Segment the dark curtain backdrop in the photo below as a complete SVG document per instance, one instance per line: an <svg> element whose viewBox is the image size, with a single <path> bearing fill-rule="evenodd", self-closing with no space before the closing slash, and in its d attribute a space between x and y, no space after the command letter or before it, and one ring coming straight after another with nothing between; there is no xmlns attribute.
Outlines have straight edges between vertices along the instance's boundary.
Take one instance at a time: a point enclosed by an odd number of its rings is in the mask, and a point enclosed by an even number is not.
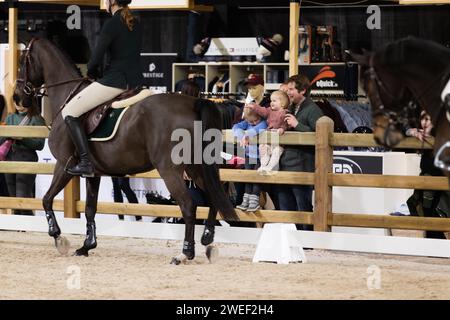
<svg viewBox="0 0 450 320"><path fill-rule="evenodd" d="M173 52L178 53L181 61L185 61L193 45L204 37L253 37L260 36L269 37L276 33L284 35L283 49L288 49L289 29L289 8L277 9L241 9L224 4L216 5L213 13L196 14L182 11L137 11L136 14L142 22L144 31L143 52ZM445 6L395 7L381 7L382 21L381 30L368 30L366 26L368 15L365 8L322 8L302 9L301 14L301 24L322 25L336 25L338 32L338 38L344 49L360 50L362 47L369 50L378 48L383 44L410 35L433 40L450 47L450 5ZM42 36L52 38L68 51L80 63L89 56L89 49L94 46L102 24L107 15L88 8L82 8L82 30L69 31L65 27L65 21L68 16L65 11L66 6L28 6L25 10L19 11L19 20L41 19L47 27L46 30L31 32L24 30L19 31L19 39L25 41L33 36ZM6 6L2 4L0 18L5 24L8 18ZM0 42L7 42L8 35L6 31L0 29Z"/></svg>
<svg viewBox="0 0 450 320"><path fill-rule="evenodd" d="M185 59L187 50L192 50L193 45L205 37L254 37L259 36L270 37L276 33L282 34L284 38L283 49L288 49L289 33L289 9L241 9L221 5L217 6L215 13L199 14L180 12L173 13L159 12L139 12L140 17L144 23L146 37L145 42L145 49L149 52L176 52L180 54L181 60ZM368 50L375 49L386 43L411 35L436 41L444 45L450 46L450 5L445 6L397 7L381 7L381 30L369 30L366 26L368 15L365 8L305 9L301 11L301 24L320 25L336 25L339 39L344 49L360 50L364 48ZM188 25L195 19L199 29L195 32L188 32Z"/></svg>

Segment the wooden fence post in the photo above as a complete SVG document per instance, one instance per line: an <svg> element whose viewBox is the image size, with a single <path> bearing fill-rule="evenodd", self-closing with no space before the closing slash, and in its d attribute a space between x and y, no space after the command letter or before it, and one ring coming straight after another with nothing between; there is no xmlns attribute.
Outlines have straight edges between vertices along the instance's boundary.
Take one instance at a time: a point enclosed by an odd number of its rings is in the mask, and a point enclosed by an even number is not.
<svg viewBox="0 0 450 320"><path fill-rule="evenodd" d="M333 149L330 143L330 137L334 130L334 122L328 117L324 116L319 119L316 124L315 166L314 185L315 190L314 213L313 219L314 223L314 231L330 231L330 227L328 223L328 217L332 210L332 188L329 184L328 174L332 172L333 154Z"/></svg>
<svg viewBox="0 0 450 320"><path fill-rule="evenodd" d="M76 202L80 200L80 178L76 176L77 177L73 177L64 189L64 218L80 218L80 214L76 208Z"/></svg>

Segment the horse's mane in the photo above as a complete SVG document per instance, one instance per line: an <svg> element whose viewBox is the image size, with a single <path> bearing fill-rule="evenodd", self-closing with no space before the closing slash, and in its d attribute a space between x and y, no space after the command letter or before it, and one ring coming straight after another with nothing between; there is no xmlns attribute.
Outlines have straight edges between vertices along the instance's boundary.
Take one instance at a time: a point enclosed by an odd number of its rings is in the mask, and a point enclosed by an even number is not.
<svg viewBox="0 0 450 320"><path fill-rule="evenodd" d="M80 69L78 68L73 60L68 53L64 51L61 47L51 41L51 40L43 38L38 38L35 40L40 40L37 43L51 49L53 53L57 54L61 59L63 61L68 65L72 67L76 73L78 77L82 77L82 75Z"/></svg>
<svg viewBox="0 0 450 320"><path fill-rule="evenodd" d="M381 63L387 66L396 67L407 64L414 65L428 63L441 67L450 64L450 49L447 48L433 41L418 38L410 36L385 45L377 52Z"/></svg>

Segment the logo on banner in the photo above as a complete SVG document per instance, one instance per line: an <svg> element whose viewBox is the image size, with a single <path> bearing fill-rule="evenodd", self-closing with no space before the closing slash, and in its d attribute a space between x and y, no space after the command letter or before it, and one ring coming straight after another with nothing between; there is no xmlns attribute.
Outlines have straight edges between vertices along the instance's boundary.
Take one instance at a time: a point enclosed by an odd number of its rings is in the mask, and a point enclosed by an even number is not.
<svg viewBox="0 0 450 320"><path fill-rule="evenodd" d="M317 87L322 88L336 88L339 86L335 81L331 80L322 80L325 79L332 79L336 78L336 74L333 70L332 71L330 66L326 66L321 69L316 77L311 81L311 85L316 84Z"/></svg>
<svg viewBox="0 0 450 320"><path fill-rule="evenodd" d="M320 88L337 88L338 86L339 85L335 82L331 80L319 80L318 82L317 80L316 86Z"/></svg>
<svg viewBox="0 0 450 320"><path fill-rule="evenodd" d="M352 160L348 158L344 157L334 157L333 170L334 173L339 174L361 174L364 172L363 171L359 164Z"/></svg>
<svg viewBox="0 0 450 320"><path fill-rule="evenodd" d="M156 68L157 70L156 64L152 62L152 63L149 64L149 72L143 73L143 77L149 79L160 78L164 78L164 72L155 72Z"/></svg>
<svg viewBox="0 0 450 320"><path fill-rule="evenodd" d="M205 55L206 56L225 56L248 55L256 55L258 47L257 38L212 38L211 43Z"/></svg>

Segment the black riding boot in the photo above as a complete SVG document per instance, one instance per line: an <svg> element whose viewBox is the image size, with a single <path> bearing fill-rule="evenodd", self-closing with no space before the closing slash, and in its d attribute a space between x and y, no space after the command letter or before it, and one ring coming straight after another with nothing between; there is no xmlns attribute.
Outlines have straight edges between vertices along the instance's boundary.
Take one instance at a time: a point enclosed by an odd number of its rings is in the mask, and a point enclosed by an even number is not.
<svg viewBox="0 0 450 320"><path fill-rule="evenodd" d="M88 143L86 135L80 123L79 118L70 116L65 116L65 122L69 129L70 135L80 157L80 162L72 168L67 169L67 172L72 175L88 177L94 177L94 166L90 160L89 155Z"/></svg>

